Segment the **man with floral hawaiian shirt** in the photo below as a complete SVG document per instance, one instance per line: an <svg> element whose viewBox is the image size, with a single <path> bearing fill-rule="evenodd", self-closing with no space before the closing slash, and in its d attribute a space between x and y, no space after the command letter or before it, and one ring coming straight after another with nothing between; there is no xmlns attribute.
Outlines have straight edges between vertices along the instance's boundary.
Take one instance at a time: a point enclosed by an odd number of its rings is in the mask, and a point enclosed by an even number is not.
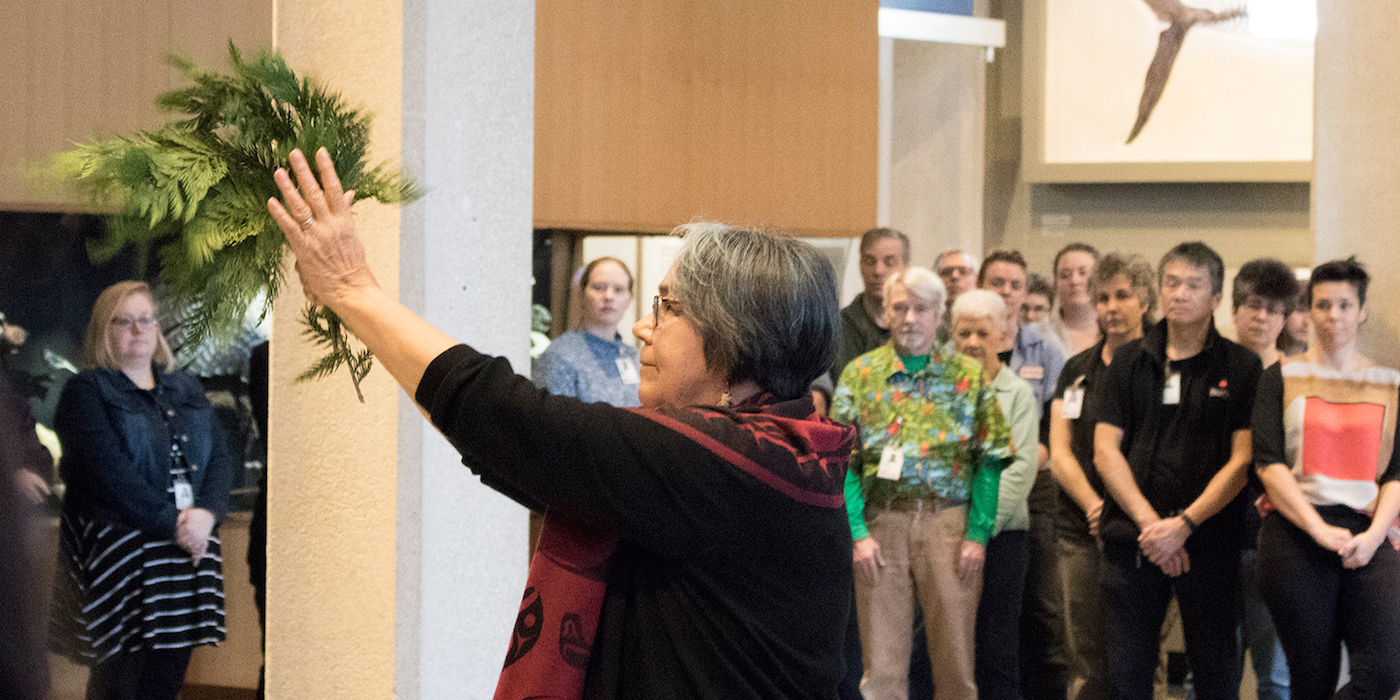
<svg viewBox="0 0 1400 700"><path fill-rule="evenodd" d="M1014 456L1009 429L978 362L939 346L934 339L944 311L944 285L928 268L911 267L887 279L884 291L884 307L892 342L852 361L844 370L833 402L833 418L858 426L860 440L847 474L846 499L854 543L853 557L862 605L864 640L869 656L864 693L873 700L906 697L915 590L925 616L932 666L939 698L976 698L973 658L974 627L985 547L995 524L1000 473Z"/></svg>

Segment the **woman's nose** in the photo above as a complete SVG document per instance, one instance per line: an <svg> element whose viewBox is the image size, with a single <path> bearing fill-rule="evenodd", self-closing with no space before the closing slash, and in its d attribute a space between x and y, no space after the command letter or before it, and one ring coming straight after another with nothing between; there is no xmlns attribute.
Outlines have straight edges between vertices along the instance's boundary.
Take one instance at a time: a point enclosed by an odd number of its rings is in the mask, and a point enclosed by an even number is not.
<svg viewBox="0 0 1400 700"><path fill-rule="evenodd" d="M646 344L650 344L654 328L652 315L649 311L646 315L637 320L634 324L631 331L635 338Z"/></svg>

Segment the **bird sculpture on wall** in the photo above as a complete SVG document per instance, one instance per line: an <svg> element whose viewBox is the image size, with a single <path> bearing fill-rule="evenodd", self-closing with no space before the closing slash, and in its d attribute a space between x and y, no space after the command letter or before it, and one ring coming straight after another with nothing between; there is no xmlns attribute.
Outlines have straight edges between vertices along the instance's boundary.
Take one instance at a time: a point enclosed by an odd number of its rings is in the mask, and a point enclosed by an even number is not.
<svg viewBox="0 0 1400 700"><path fill-rule="evenodd" d="M1162 95L1176 59L1190 29L1198 24L1215 24L1242 17L1246 14L1243 8L1217 11L1187 6L1180 0L1144 0L1161 21L1168 22L1169 26L1161 32L1157 49L1146 75L1144 88L1140 101L1137 119L1126 142L1130 145L1143 129Z"/></svg>

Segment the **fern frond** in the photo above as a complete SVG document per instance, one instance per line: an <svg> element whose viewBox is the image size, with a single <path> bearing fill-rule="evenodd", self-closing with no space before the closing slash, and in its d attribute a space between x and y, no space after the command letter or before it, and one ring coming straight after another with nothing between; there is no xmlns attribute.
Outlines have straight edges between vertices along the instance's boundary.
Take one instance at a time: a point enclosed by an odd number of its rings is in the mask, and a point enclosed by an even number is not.
<svg viewBox="0 0 1400 700"><path fill-rule="evenodd" d="M173 118L158 130L81 144L53 158L52 173L76 183L95 203L119 205L120 213L109 218L106 237L88 246L93 259L108 259L127 246L159 251L162 286L174 301L191 309L182 323L189 343L230 342L239 332L257 298L270 305L281 289L286 239L264 207L268 198L279 194L271 175L278 166L287 166L289 152L296 147L309 154L325 146L346 189L355 189L357 198L406 203L423 195L411 180L382 164L368 164L370 117L319 82L297 76L280 55L269 51L247 58L230 42L228 72L204 70L185 57L171 56L167 62L183 74L187 84L158 96L156 104ZM337 316L325 309L304 316L309 337L338 361L313 365L303 377L320 378L346 365L356 388L373 365L368 351L354 352ZM265 318L268 305L255 313Z"/></svg>

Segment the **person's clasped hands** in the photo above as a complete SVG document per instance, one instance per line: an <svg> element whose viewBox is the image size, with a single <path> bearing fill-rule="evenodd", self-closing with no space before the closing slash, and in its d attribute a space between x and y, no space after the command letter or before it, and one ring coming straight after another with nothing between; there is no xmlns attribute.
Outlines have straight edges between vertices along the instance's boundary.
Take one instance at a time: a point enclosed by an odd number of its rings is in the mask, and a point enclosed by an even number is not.
<svg viewBox="0 0 1400 700"><path fill-rule="evenodd" d="M178 513L176 525L176 544L191 555L192 561L196 566L206 554L210 537L215 523L214 515L210 511L200 508L187 508Z"/></svg>
<svg viewBox="0 0 1400 700"><path fill-rule="evenodd" d="M1158 519L1142 529L1138 539L1139 546L1143 554L1169 576L1176 577L1189 571L1190 567L1189 555L1183 546L1192 532L1180 516Z"/></svg>
<svg viewBox="0 0 1400 700"><path fill-rule="evenodd" d="M51 488L41 476L25 469L16 469L14 473L14 488L29 502L35 505L42 504L51 492Z"/></svg>

